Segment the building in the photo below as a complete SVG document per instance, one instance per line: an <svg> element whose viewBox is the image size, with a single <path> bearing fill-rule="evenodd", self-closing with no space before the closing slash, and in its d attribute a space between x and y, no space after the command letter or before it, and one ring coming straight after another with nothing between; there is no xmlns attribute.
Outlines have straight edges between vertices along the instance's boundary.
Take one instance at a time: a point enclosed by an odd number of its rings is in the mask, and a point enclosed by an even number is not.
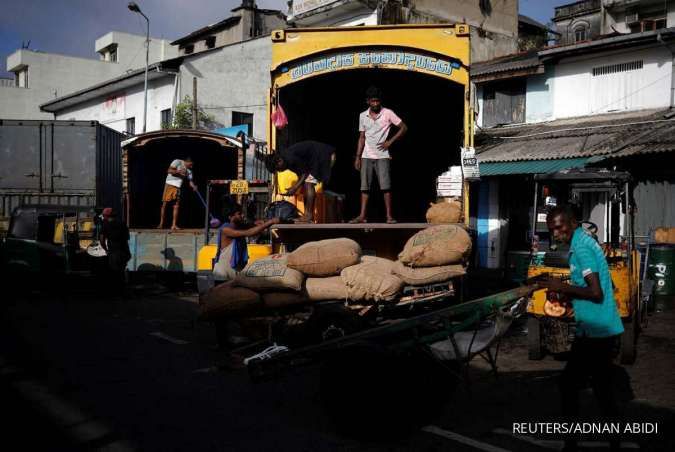
<svg viewBox="0 0 675 452"><path fill-rule="evenodd" d="M661 0L585 0L556 7L553 21L559 34L559 44L563 45L595 39L599 36L617 34L639 33L658 30L675 26L675 3Z"/></svg>
<svg viewBox="0 0 675 452"><path fill-rule="evenodd" d="M286 17L281 11L258 8L254 0L243 0L241 5L233 9L231 16L214 24L206 26L172 42L171 45L178 46L179 54L186 55L245 41L261 36L267 36L275 29L285 28L286 22Z"/></svg>
<svg viewBox="0 0 675 452"><path fill-rule="evenodd" d="M353 26L376 25L459 23L466 23L471 26L471 54L472 62L489 60L497 57L514 53L518 50L518 40L519 20L517 0L504 0L499 2L450 0L294 0L290 2L288 22L290 26L299 27Z"/></svg>
<svg viewBox="0 0 675 452"><path fill-rule="evenodd" d="M13 86L0 83L0 118L13 119L51 119L50 115L40 110L39 106L48 101L79 90L84 86L94 85L145 66L144 49L146 37L113 31L95 40L95 50L99 55L99 59L77 57L43 52L27 49L19 49L7 58L7 71L14 73L15 80ZM150 63L175 56L177 51L166 40L151 38L149 53Z"/></svg>
<svg viewBox="0 0 675 452"><path fill-rule="evenodd" d="M479 231L479 260L483 266L498 268L504 266L508 252L528 250L531 238L531 196L534 192L533 175L568 169L603 167L630 171L636 181L632 194L637 204L635 234L646 236L654 227L675 225L675 209L672 202L675 197L675 131L673 61L671 49L675 43L675 27L659 30L599 37L594 40L517 54L472 66L472 81L477 85L477 121L476 150L482 179L473 188L474 195L473 220ZM593 208L583 214L603 230L609 220L601 209ZM513 197L511 193L529 193L524 197Z"/></svg>

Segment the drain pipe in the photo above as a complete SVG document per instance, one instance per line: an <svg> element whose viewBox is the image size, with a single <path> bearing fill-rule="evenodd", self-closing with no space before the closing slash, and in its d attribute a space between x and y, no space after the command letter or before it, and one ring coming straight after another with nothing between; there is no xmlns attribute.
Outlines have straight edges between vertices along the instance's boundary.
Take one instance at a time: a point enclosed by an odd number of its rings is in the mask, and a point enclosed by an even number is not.
<svg viewBox="0 0 675 452"><path fill-rule="evenodd" d="M657 41L664 45L671 53L671 82L670 105L670 109L675 108L675 44L670 44L664 41L661 33L657 33Z"/></svg>

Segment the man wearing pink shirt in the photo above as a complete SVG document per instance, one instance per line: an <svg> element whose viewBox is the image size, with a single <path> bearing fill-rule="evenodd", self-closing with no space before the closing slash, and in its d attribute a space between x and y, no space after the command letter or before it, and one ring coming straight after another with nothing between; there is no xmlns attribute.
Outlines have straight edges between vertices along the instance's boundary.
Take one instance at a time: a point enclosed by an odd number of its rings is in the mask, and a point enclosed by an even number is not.
<svg viewBox="0 0 675 452"><path fill-rule="evenodd" d="M387 224L397 223L392 214L392 204L390 166L391 157L389 153L389 149L393 143L402 137L407 132L407 126L392 110L382 107L380 90L376 87L371 87L365 92L369 108L360 114L359 121L359 138L354 166L361 176L361 207L359 216L350 221L350 223L367 223L367 204L374 176L377 176L380 189L384 194ZM389 133L392 125L399 130L389 139Z"/></svg>

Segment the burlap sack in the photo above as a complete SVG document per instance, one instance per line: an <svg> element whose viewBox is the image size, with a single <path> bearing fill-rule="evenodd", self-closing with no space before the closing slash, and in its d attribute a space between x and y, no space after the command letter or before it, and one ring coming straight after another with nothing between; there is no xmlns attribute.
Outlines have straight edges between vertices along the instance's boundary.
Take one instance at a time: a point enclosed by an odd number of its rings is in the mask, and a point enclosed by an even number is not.
<svg viewBox="0 0 675 452"><path fill-rule="evenodd" d="M235 285L244 287L255 290L283 290L288 289L297 291L301 290L304 276L301 272L287 267L287 259L286 255L276 254L255 261L246 266L235 278Z"/></svg>
<svg viewBox="0 0 675 452"><path fill-rule="evenodd" d="M263 306L262 300L257 293L249 289L242 287L236 287L231 281L211 288L200 300L200 305L199 320L213 320L223 316L240 314L254 310Z"/></svg>
<svg viewBox="0 0 675 452"><path fill-rule="evenodd" d="M368 256L364 256L360 264L345 268L341 273L341 277L347 288L347 295L350 300L355 301L370 301L374 302L394 300L400 292L404 284L402 280L392 273L394 262L385 259Z"/></svg>
<svg viewBox="0 0 675 452"><path fill-rule="evenodd" d="M432 203L430 208L427 210L426 215L427 222L431 224L443 224L458 223L460 220L462 212L462 206L460 202L456 201L452 201L448 202L441 202L434 204Z"/></svg>
<svg viewBox="0 0 675 452"><path fill-rule="evenodd" d="M265 308L278 308L309 303L310 301L307 295L304 291L299 292L271 292L262 294L262 298Z"/></svg>
<svg viewBox="0 0 675 452"><path fill-rule="evenodd" d="M458 263L471 252L471 239L469 235L462 227L455 225L438 225L430 227L415 234L408 240L403 250L399 255L399 260L404 264L413 267L428 267L446 265Z"/></svg>
<svg viewBox="0 0 675 452"><path fill-rule="evenodd" d="M347 300L347 287L340 276L333 276L335 277L319 278L307 278L305 282L305 286L308 297L313 301L334 300Z"/></svg>
<svg viewBox="0 0 675 452"><path fill-rule="evenodd" d="M338 238L305 243L288 255L288 266L305 274L305 275L318 277L339 275L342 269L358 263L361 255L361 249L358 243L350 239L344 238Z"/></svg>
<svg viewBox="0 0 675 452"><path fill-rule="evenodd" d="M667 228L663 227L661 228L657 228L655 232L655 243L666 243L675 244L675 227Z"/></svg>
<svg viewBox="0 0 675 452"><path fill-rule="evenodd" d="M459 264L431 267L413 268L405 265L398 260L394 265L393 273L403 280L406 284L415 285L424 285L443 282L447 281L452 278L466 274L465 268Z"/></svg>

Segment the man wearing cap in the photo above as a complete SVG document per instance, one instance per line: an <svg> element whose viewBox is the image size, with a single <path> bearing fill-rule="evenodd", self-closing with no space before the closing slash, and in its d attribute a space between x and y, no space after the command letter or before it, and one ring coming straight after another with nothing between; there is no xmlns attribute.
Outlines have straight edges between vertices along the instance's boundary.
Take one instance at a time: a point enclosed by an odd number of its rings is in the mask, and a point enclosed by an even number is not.
<svg viewBox="0 0 675 452"><path fill-rule="evenodd" d="M196 192L197 188L193 181L193 176L192 171L193 163L192 158L188 157L183 160L177 159L173 161L168 168L162 200L160 222L157 228L164 229L165 212L168 204L173 203L173 216L171 229L176 230L180 229L177 225L177 220L179 215L180 207L181 189L185 180L187 180L191 188Z"/></svg>

